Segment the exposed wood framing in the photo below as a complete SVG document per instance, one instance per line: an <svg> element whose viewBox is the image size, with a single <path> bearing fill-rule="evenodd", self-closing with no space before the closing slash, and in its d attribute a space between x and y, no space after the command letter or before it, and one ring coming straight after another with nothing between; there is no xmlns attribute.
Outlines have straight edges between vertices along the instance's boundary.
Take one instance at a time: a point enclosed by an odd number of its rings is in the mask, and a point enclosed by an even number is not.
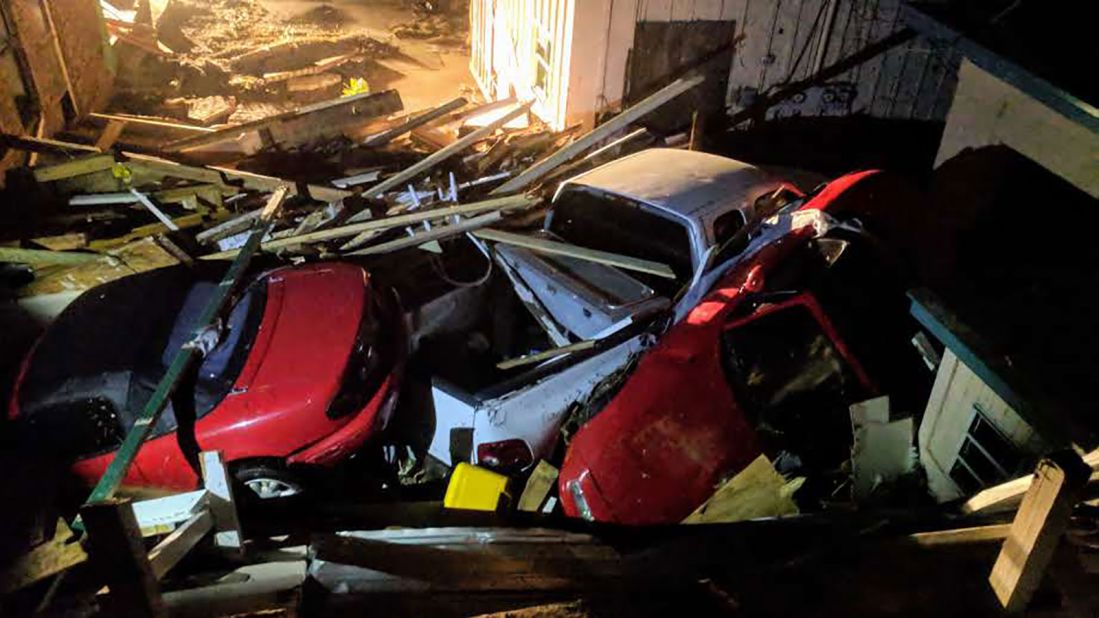
<svg viewBox="0 0 1099 618"><path fill-rule="evenodd" d="M200 457L204 486L207 492L209 510L214 515L215 537L215 544L219 547L238 551L242 550L243 537L234 499L232 483L227 468L218 452L205 451L201 453Z"/></svg>
<svg viewBox="0 0 1099 618"><path fill-rule="evenodd" d="M500 242L525 248L536 252L554 255L562 255L671 279L676 277L670 266L660 263L607 252L590 249L560 242L547 240L493 229L484 229L472 233L477 237L487 241Z"/></svg>

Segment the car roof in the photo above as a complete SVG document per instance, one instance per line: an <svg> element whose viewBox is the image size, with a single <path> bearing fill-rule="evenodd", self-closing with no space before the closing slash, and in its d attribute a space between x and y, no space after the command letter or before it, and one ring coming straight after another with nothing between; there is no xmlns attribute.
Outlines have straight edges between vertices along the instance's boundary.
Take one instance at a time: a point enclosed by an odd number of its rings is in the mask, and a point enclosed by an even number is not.
<svg viewBox="0 0 1099 618"><path fill-rule="evenodd" d="M703 219L713 211L729 211L729 202L736 199L738 208L749 206L763 185L774 187L779 183L773 176L749 164L716 155L686 150L657 148L645 150L611 162L570 179L566 184L580 185L648 204L656 208L694 219Z"/></svg>

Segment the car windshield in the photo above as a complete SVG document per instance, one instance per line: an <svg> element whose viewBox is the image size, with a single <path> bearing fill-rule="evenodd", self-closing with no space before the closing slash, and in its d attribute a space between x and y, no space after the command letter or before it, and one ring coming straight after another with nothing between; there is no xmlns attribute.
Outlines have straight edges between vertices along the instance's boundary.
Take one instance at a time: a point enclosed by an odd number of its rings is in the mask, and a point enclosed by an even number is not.
<svg viewBox="0 0 1099 618"><path fill-rule="evenodd" d="M643 209L637 202L577 187L568 187L556 198L548 224L549 231L568 242L584 247L662 263L671 267L680 283L688 281L692 274L691 249L688 227L684 224ZM645 278L646 284L658 283Z"/></svg>
<svg viewBox="0 0 1099 618"><path fill-rule="evenodd" d="M222 273L218 268L169 267L109 282L82 295L65 310L39 340L19 389L20 416L31 440L41 437L41 444L62 456L80 456L115 449L169 365L173 351L186 339L204 299L208 299ZM266 285L262 279L243 293L226 320L227 328L221 342L203 362L196 390L196 414L208 412L227 394L243 366L263 313ZM157 434L172 430L176 424L173 410L169 406L154 429Z"/></svg>
<svg viewBox="0 0 1099 618"><path fill-rule="evenodd" d="M218 344L206 354L200 366L194 390L195 412L199 418L211 411L229 392L243 368L262 317L265 301L266 279L260 279L244 291L223 321ZM178 350L188 341L202 311L212 298L218 287L218 283L205 280L197 282L189 289L170 331L165 339L151 340L147 353L159 353L159 362L136 375L131 385L128 407L132 410L139 410L148 399L156 385ZM174 410L169 408L162 416L153 433L160 434L174 430L176 426Z"/></svg>

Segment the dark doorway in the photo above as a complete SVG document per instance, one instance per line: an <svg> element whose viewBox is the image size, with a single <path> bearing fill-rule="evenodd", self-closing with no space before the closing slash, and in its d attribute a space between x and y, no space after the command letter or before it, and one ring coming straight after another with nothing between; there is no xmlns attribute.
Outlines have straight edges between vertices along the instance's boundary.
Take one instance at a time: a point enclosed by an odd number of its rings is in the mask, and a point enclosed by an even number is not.
<svg viewBox="0 0 1099 618"><path fill-rule="evenodd" d="M696 109L702 119L723 112L728 80L732 64L735 30L735 20L707 20L702 21L642 22L637 23L634 43L630 55L625 92L627 105L635 103L679 77L696 72L706 73L707 79L703 85L682 96L677 105L665 107L652 114L641 123L656 131L669 132L688 125Z"/></svg>

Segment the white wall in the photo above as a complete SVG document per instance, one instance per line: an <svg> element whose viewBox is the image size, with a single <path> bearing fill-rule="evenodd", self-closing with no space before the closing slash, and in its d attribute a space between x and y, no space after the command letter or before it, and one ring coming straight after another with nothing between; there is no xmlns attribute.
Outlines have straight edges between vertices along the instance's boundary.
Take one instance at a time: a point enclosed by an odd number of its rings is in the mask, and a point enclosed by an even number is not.
<svg viewBox="0 0 1099 618"><path fill-rule="evenodd" d="M561 44L559 99L536 110L557 129L579 121L589 124L598 112L620 108L637 22L647 21L735 20L735 51L726 102L732 113L746 107L759 95L782 84L804 78L901 28L900 0L472 0L476 5L496 7L497 15L517 11L533 12L543 5L560 5L561 27L554 32ZM822 86L771 110L770 116L871 114L876 117L943 120L952 96L959 56L950 42L920 37L856 68ZM528 68L500 71L512 53L498 35L493 47L498 74L509 73L510 80L524 85L533 79ZM513 45L527 65L532 48L529 36Z"/></svg>

